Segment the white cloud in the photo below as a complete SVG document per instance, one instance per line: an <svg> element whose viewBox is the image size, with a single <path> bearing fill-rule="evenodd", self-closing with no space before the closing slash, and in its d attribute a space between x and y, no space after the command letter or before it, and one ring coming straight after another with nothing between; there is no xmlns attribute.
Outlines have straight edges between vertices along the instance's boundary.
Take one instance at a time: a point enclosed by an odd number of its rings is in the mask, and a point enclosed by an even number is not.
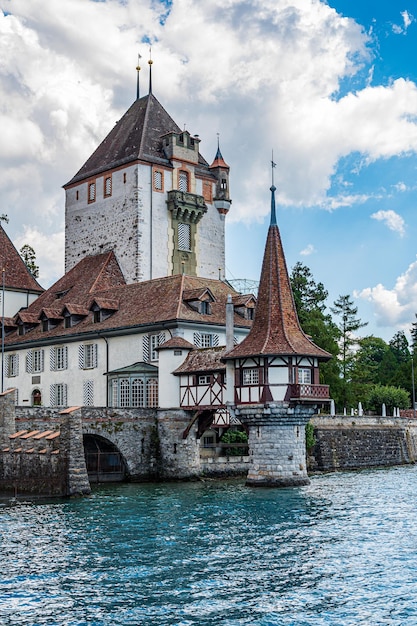
<svg viewBox="0 0 417 626"><path fill-rule="evenodd" d="M300 255L303 256L308 256L312 254L316 251L313 244L308 244L304 249L300 251Z"/></svg>
<svg viewBox="0 0 417 626"><path fill-rule="evenodd" d="M64 233L60 232L46 235L45 233L40 232L37 228L25 226L22 234L13 241L17 250L21 249L23 245L28 244L34 249L36 256L36 264L39 266L40 272L38 280L43 287L48 286L54 282L61 276L61 272L56 271L63 266L64 248Z"/></svg>
<svg viewBox="0 0 417 626"><path fill-rule="evenodd" d="M402 13L401 11L401 16L403 19L403 24L401 25L394 24L392 25L392 29L395 34L404 34L404 36L407 32L408 28L415 20L414 16L411 14L406 10L405 9Z"/></svg>
<svg viewBox="0 0 417 626"><path fill-rule="evenodd" d="M406 272L398 277L393 289L388 289L381 283L373 287L365 288L355 295L362 298L372 304L378 325L407 329L414 320L417 309L417 261L413 261L409 266Z"/></svg>
<svg viewBox="0 0 417 626"><path fill-rule="evenodd" d="M392 210L384 211L386 210L380 210L370 216L373 219L384 222L387 227L391 230L398 233L402 237L405 233L405 223L402 217L396 213Z"/></svg>

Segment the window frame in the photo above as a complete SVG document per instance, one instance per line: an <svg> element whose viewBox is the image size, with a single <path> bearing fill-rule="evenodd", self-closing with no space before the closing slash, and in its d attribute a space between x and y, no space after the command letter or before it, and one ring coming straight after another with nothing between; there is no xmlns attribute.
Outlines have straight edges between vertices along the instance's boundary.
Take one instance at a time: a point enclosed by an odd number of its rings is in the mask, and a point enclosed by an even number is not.
<svg viewBox="0 0 417 626"><path fill-rule="evenodd" d="M103 195L106 199L107 198L112 196L112 175L108 175L104 177L103 182Z"/></svg>
<svg viewBox="0 0 417 626"><path fill-rule="evenodd" d="M87 193L88 204L94 203L96 200L97 193L96 180L88 182L88 186Z"/></svg>
<svg viewBox="0 0 417 626"><path fill-rule="evenodd" d="M258 386L260 382L259 369L258 367L245 367L241 369L242 374L241 381L242 386Z"/></svg>

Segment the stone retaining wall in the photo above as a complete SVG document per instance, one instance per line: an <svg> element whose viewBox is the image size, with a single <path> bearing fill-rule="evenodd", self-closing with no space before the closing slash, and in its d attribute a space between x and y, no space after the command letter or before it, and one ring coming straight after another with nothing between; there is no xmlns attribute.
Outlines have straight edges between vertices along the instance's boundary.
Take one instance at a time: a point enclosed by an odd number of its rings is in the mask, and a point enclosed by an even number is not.
<svg viewBox="0 0 417 626"><path fill-rule="evenodd" d="M412 463L417 460L417 421L405 418L357 416L353 417L337 416L324 416L314 417L311 421L314 427L315 445L309 452L308 459L308 468L310 472L321 471L332 471L373 467L391 466Z"/></svg>

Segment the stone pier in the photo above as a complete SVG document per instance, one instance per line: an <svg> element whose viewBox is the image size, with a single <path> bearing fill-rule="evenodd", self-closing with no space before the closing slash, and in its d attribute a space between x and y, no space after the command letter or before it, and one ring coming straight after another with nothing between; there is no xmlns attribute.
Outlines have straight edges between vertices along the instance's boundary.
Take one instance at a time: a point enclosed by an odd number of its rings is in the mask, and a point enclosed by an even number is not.
<svg viewBox="0 0 417 626"><path fill-rule="evenodd" d="M247 486L262 487L288 487L305 485L309 483L306 465L305 426L315 412L316 407L300 405L292 408L283 403L263 405L251 405L236 409L236 417L249 428L249 453L251 460L246 482Z"/></svg>

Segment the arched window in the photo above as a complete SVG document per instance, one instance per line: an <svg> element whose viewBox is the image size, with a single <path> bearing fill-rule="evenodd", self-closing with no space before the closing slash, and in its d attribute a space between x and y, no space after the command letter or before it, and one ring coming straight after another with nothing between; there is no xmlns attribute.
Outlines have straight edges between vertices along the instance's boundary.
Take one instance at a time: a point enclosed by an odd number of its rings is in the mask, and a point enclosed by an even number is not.
<svg viewBox="0 0 417 626"><path fill-rule="evenodd" d="M148 379L146 387L147 387L147 406L151 408L158 406L158 383L157 379Z"/></svg>
<svg viewBox="0 0 417 626"><path fill-rule="evenodd" d="M37 388L32 391L32 405L35 406L41 406L42 402L42 398L41 391Z"/></svg>
<svg viewBox="0 0 417 626"><path fill-rule="evenodd" d="M144 407L144 384L143 379L136 378L132 380L131 387L132 407Z"/></svg>
<svg viewBox="0 0 417 626"><path fill-rule="evenodd" d="M119 397L120 401L120 407L129 407L130 405L130 383L129 379L121 379L120 382L120 388L119 386L120 393Z"/></svg>

